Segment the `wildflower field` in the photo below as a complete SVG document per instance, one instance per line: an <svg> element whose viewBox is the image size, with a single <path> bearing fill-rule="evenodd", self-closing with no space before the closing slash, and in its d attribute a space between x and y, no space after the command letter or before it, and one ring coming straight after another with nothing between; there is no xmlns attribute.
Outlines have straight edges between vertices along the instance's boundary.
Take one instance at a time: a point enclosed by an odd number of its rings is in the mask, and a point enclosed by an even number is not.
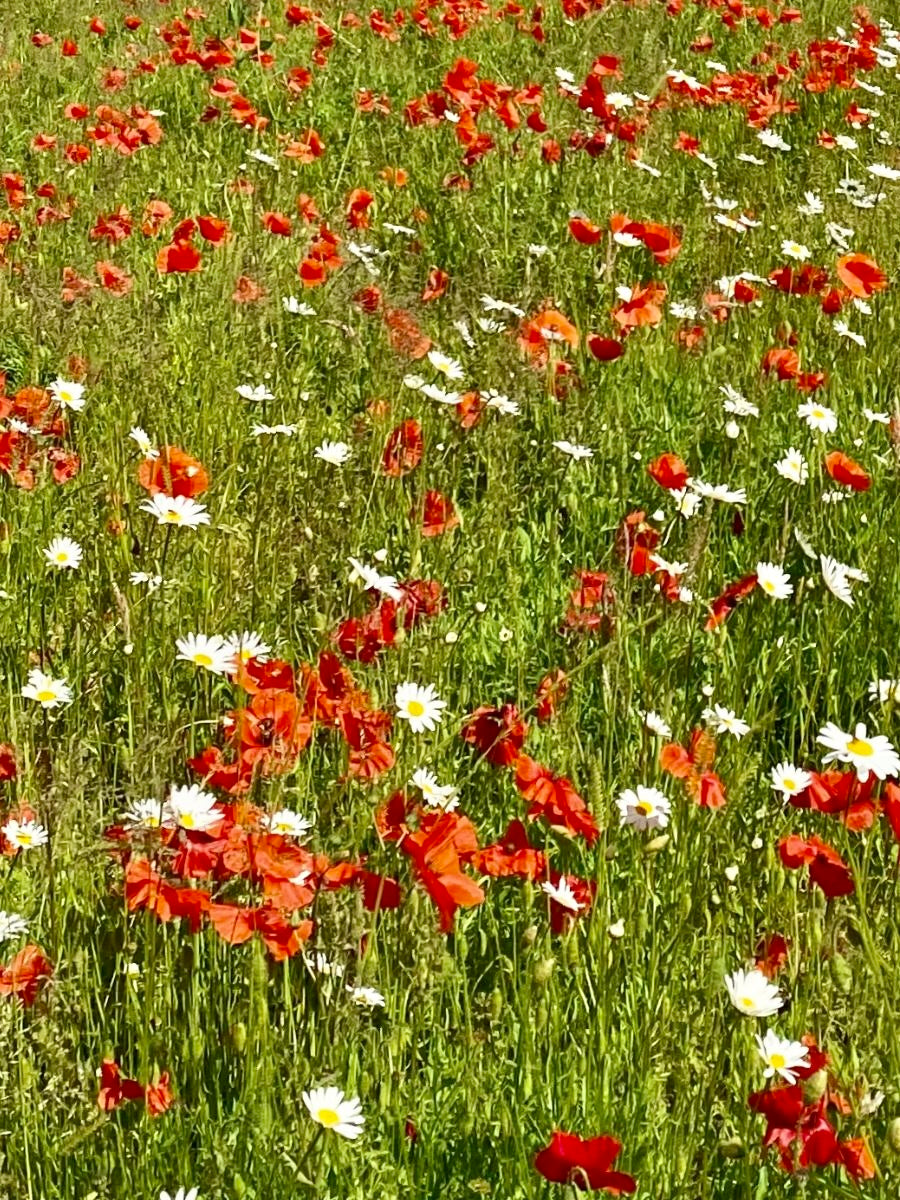
<svg viewBox="0 0 900 1200"><path fill-rule="evenodd" d="M11 1200L568 1199L582 1192L688 1200L900 1195L899 911L900 361L900 15L893 4L770 0L402 0L402 5L166 0L7 0L0 40L0 1196Z"/></svg>

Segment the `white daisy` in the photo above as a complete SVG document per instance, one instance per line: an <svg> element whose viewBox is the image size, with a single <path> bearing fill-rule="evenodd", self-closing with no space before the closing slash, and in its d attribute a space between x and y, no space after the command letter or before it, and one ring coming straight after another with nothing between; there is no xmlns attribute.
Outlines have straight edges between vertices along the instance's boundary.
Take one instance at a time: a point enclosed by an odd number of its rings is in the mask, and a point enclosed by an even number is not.
<svg viewBox="0 0 900 1200"><path fill-rule="evenodd" d="M414 733L433 730L442 719L446 702L440 699L431 683L424 687L413 682L398 684L395 694L395 703L397 707L397 716L409 722L410 729Z"/></svg>
<svg viewBox="0 0 900 1200"><path fill-rule="evenodd" d="M271 652L271 648L257 632L245 630L241 633L234 632L225 637L225 644L234 659L239 659L244 665L252 660L262 663L267 661Z"/></svg>
<svg viewBox="0 0 900 1200"><path fill-rule="evenodd" d="M652 710L648 710L643 716L644 723L648 730L657 736L671 738L672 736L672 731L671 727L659 714Z"/></svg>
<svg viewBox="0 0 900 1200"><path fill-rule="evenodd" d="M353 1002L361 1007L366 1008L385 1007L385 997L378 991L374 988L365 986L352 986L348 985L347 990Z"/></svg>
<svg viewBox="0 0 900 1200"><path fill-rule="evenodd" d="M577 461L593 457L593 449L564 440L552 442L553 446Z"/></svg>
<svg viewBox="0 0 900 1200"><path fill-rule="evenodd" d="M52 708L71 703L73 696L72 690L64 680L56 680L35 667L29 673L26 684L22 690L23 697L37 701L45 708Z"/></svg>
<svg viewBox="0 0 900 1200"><path fill-rule="evenodd" d="M312 827L312 823L305 817L290 809L279 809L274 813L261 818L261 825L270 832L276 834L297 839L302 839Z"/></svg>
<svg viewBox="0 0 900 1200"><path fill-rule="evenodd" d="M263 384L258 385L242 384L235 389L236 393L242 398L252 402L259 402L267 400L272 400L275 398L272 392Z"/></svg>
<svg viewBox="0 0 900 1200"><path fill-rule="evenodd" d="M778 474L789 481L798 485L806 483L808 479L808 465L806 459L800 451L791 447L781 459L775 462L774 467Z"/></svg>
<svg viewBox="0 0 900 1200"><path fill-rule="evenodd" d="M335 1087L325 1087L302 1092L302 1098L312 1119L321 1125L351 1140L355 1139L361 1134L364 1124L359 1098L346 1099L343 1092Z"/></svg>
<svg viewBox="0 0 900 1200"><path fill-rule="evenodd" d="M732 1004L744 1015L755 1017L764 1017L771 1016L783 1006L784 1000L777 988L772 984L759 969L736 970L732 975L725 977L725 984Z"/></svg>
<svg viewBox="0 0 900 1200"><path fill-rule="evenodd" d="M749 724L737 717L734 711L720 704L716 703L712 708L705 709L703 715L705 720L710 723L718 734L729 733L738 739L746 735L750 730Z"/></svg>
<svg viewBox="0 0 900 1200"><path fill-rule="evenodd" d="M786 256L801 262L806 261L810 258L811 252L807 246L789 239L784 239L781 244L782 253Z"/></svg>
<svg viewBox="0 0 900 1200"><path fill-rule="evenodd" d="M170 793L167 808L173 822L184 829L194 831L204 831L218 824L223 816L222 810L217 807L213 796L205 791L197 783L187 786L173 786Z"/></svg>
<svg viewBox="0 0 900 1200"><path fill-rule="evenodd" d="M550 881L544 881L541 886L543 892L552 900L569 911L576 913L582 910L584 906L576 897L566 877L562 875L555 885Z"/></svg>
<svg viewBox="0 0 900 1200"><path fill-rule="evenodd" d="M167 804L154 798L146 798L132 803L123 815L123 824L129 829L158 829L172 822L172 815Z"/></svg>
<svg viewBox="0 0 900 1200"><path fill-rule="evenodd" d="M432 367L451 381L461 381L464 377L464 372L459 362L439 350L435 349L429 351L427 355L428 360Z"/></svg>
<svg viewBox="0 0 900 1200"><path fill-rule="evenodd" d="M138 426L131 427L128 436L136 443L141 452L146 458L154 460L160 458L160 452L154 448L153 444L149 436L143 428Z"/></svg>
<svg viewBox="0 0 900 1200"><path fill-rule="evenodd" d="M900 679L878 679L870 683L868 687L868 694L871 701L883 704L891 703L895 704L900 703Z"/></svg>
<svg viewBox="0 0 900 1200"><path fill-rule="evenodd" d="M19 914L0 911L0 943L13 939L26 933L28 929L28 921Z"/></svg>
<svg viewBox="0 0 900 1200"><path fill-rule="evenodd" d="M786 800L803 792L812 783L812 777L809 772L788 762L784 761L771 769L771 786L773 790L780 792Z"/></svg>
<svg viewBox="0 0 900 1200"><path fill-rule="evenodd" d="M350 577L350 582L362 582L366 590L374 590L386 595L398 602L403 599L404 593L394 576L383 574L352 556L348 560L353 568Z"/></svg>
<svg viewBox="0 0 900 1200"><path fill-rule="evenodd" d="M67 381L58 377L49 387L50 394L61 408L80 412L85 406L84 394L85 390L84 385L77 382Z"/></svg>
<svg viewBox="0 0 900 1200"><path fill-rule="evenodd" d="M81 564L83 553L82 547L72 539L65 537L59 537L52 540L49 546L43 550L44 556L51 565L59 569L77 569Z"/></svg>
<svg viewBox="0 0 900 1200"><path fill-rule="evenodd" d="M186 661L219 675L233 673L235 666L234 652L221 635L207 635L190 633L186 637L176 639L177 661Z"/></svg>
<svg viewBox="0 0 900 1200"><path fill-rule="evenodd" d="M790 580L789 574L779 565L768 562L758 562L756 568L757 582L759 587L769 596L774 599L788 599L793 592L793 585Z"/></svg>
<svg viewBox="0 0 900 1200"><path fill-rule="evenodd" d="M777 1074L791 1085L795 1084L797 1079L796 1069L809 1067L809 1049L801 1043L780 1038L774 1031L768 1030L764 1037L756 1036L758 1050L765 1063L764 1078L771 1078Z"/></svg>
<svg viewBox="0 0 900 1200"><path fill-rule="evenodd" d="M204 506L188 497L180 496L171 497L161 493L157 493L139 505L140 509L156 517L158 524L181 526L193 529L210 522L210 517Z"/></svg>
<svg viewBox="0 0 900 1200"><path fill-rule="evenodd" d="M628 825L642 831L663 828L668 824L671 802L659 789L638 784L635 789L627 789L616 800L621 825Z"/></svg>
<svg viewBox="0 0 900 1200"><path fill-rule="evenodd" d="M426 768L418 768L409 781L409 786L417 788L421 791L423 799L427 804L445 811L451 811L457 807L459 802L456 788L452 785L443 785L439 783L436 776Z"/></svg>
<svg viewBox="0 0 900 1200"><path fill-rule="evenodd" d="M262 424L254 424L251 428L251 436L255 437L280 435L285 436L292 436L297 430L297 426L292 424L279 424L271 426Z"/></svg>
<svg viewBox="0 0 900 1200"><path fill-rule="evenodd" d="M316 310L311 306L292 295L282 299L282 305L285 312L291 315L297 315L311 317L316 315Z"/></svg>
<svg viewBox="0 0 900 1200"><path fill-rule="evenodd" d="M855 604L850 586L850 579L849 568L831 556L820 554L820 563L823 580L828 590L837 598L850 607Z"/></svg>
<svg viewBox="0 0 900 1200"><path fill-rule="evenodd" d="M809 428L822 433L832 433L836 430L838 422L835 413L830 408L813 401L799 404L797 411L797 417L804 419Z"/></svg>
<svg viewBox="0 0 900 1200"><path fill-rule="evenodd" d="M868 736L865 723L857 723L852 734L842 731L834 722L827 722L817 737L817 743L826 747L830 751L823 759L823 763L840 762L853 765L861 782L865 782L871 773L881 780L900 774L900 758L888 738L882 735Z"/></svg>
<svg viewBox="0 0 900 1200"><path fill-rule="evenodd" d="M27 851L44 845L48 842L49 836L48 832L44 826L32 820L21 821L11 818L0 828L0 832L13 849Z"/></svg>
<svg viewBox="0 0 900 1200"><path fill-rule="evenodd" d="M333 442L326 440L314 450L314 457L331 465L340 467L346 463L351 456L351 448L346 442Z"/></svg>

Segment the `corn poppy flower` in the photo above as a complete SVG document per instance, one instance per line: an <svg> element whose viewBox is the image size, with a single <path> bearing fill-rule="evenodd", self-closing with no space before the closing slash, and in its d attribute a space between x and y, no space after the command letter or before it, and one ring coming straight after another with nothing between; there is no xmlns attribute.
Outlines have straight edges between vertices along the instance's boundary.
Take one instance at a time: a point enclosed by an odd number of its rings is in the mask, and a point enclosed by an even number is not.
<svg viewBox="0 0 900 1200"><path fill-rule="evenodd" d="M430 489L425 493L421 532L424 537L435 537L455 528L461 523L452 500L436 490ZM413 520L417 515L417 511L413 510Z"/></svg>
<svg viewBox="0 0 900 1200"><path fill-rule="evenodd" d="M599 836L599 830L591 813L569 779L557 775L522 752L515 762L515 780L518 790L529 803L527 814L529 821L542 816L553 829L571 836L584 838L588 846L592 846Z"/></svg>
<svg viewBox="0 0 900 1200"><path fill-rule="evenodd" d="M506 704L501 707L481 706L466 719L461 731L462 740L473 746L486 760L496 766L507 767L515 763L523 746L527 732L527 727L520 717L516 705Z"/></svg>
<svg viewBox="0 0 900 1200"><path fill-rule="evenodd" d="M590 352L598 361L605 362L614 361L623 355L625 351L624 343L614 338L608 338L593 334L588 337L587 343Z"/></svg>
<svg viewBox="0 0 900 1200"><path fill-rule="evenodd" d="M855 298L866 299L876 292L884 290L887 286L887 278L884 272L871 257L861 254L848 254L841 257L836 263L836 272L841 282Z"/></svg>
<svg viewBox="0 0 900 1200"><path fill-rule="evenodd" d="M545 676L540 682L536 691L536 697L535 714L538 721L544 723L550 720L556 713L560 703L568 692L569 684L565 673L561 668Z"/></svg>
<svg viewBox="0 0 900 1200"><path fill-rule="evenodd" d="M553 1133L549 1144L537 1154L534 1164L539 1173L551 1182L573 1185L581 1189L607 1190L614 1195L635 1193L638 1184L631 1175L611 1169L622 1148L621 1143L613 1137L605 1135L584 1140L576 1134L558 1131Z"/></svg>
<svg viewBox="0 0 900 1200"><path fill-rule="evenodd" d="M6 966L0 967L0 996L10 996L19 999L24 1006L29 1006L34 1003L40 990L53 974L53 966L38 946L28 943Z"/></svg>
<svg viewBox="0 0 900 1200"><path fill-rule="evenodd" d="M790 835L780 840L778 845L779 855L784 866L792 870L807 864L809 868L810 881L821 889L829 899L851 894L856 888L849 867L845 864L836 850L816 836L805 839L798 835Z"/></svg>
<svg viewBox="0 0 900 1200"><path fill-rule="evenodd" d="M688 467L678 455L671 453L664 453L650 463L647 468L648 473L660 486L668 490L679 491L685 487L690 477L690 472Z"/></svg>
<svg viewBox="0 0 900 1200"><path fill-rule="evenodd" d="M840 451L833 451L825 457L825 466L828 473L835 481L850 487L855 491L862 492L867 491L871 485L871 478L862 466Z"/></svg>
<svg viewBox="0 0 900 1200"><path fill-rule="evenodd" d="M157 271L162 274L177 273L195 273L201 269L202 257L199 250L189 241L183 241L172 243L162 248L157 255L156 263Z"/></svg>
<svg viewBox="0 0 900 1200"><path fill-rule="evenodd" d="M114 1110L126 1101L143 1100L145 1096L145 1088L136 1080L122 1077L120 1065L114 1059L104 1059L101 1064L100 1073L100 1086L97 1098L98 1107L103 1111L108 1112Z"/></svg>
<svg viewBox="0 0 900 1200"><path fill-rule="evenodd" d="M421 300L426 303L439 298L445 293L450 281L450 276L444 271L437 267L431 267L426 284L421 296Z"/></svg>
<svg viewBox="0 0 900 1200"><path fill-rule="evenodd" d="M206 491L209 485L209 477L202 464L177 446L162 446L158 459L143 459L138 470L138 482L152 495L159 493L174 497L194 498Z"/></svg>
<svg viewBox="0 0 900 1200"><path fill-rule="evenodd" d="M731 614L741 601L751 594L757 585L758 576L754 573L743 577L728 586L712 603L710 607L710 614L704 626L705 630L709 631L721 625Z"/></svg>
<svg viewBox="0 0 900 1200"><path fill-rule="evenodd" d="M496 878L515 877L534 881L545 873L546 865L545 854L530 844L525 824L518 820L512 820L499 840L474 852L469 860L478 873Z"/></svg>

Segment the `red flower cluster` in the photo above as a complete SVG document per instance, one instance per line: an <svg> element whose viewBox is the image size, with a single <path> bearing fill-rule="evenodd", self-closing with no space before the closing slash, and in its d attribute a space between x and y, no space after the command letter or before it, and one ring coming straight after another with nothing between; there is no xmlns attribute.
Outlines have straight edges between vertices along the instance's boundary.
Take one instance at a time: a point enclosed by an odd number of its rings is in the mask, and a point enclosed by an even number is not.
<svg viewBox="0 0 900 1200"><path fill-rule="evenodd" d="M65 448L63 442L68 430L62 411L53 404L50 392L41 387L23 387L10 396L5 394L5 377L0 372L0 420L11 418L28 425L28 433L12 429L0 431L0 472L8 476L15 485L24 490L32 490L37 482L37 473L43 465L49 466L54 482L61 485L71 479L80 470L80 460L77 454Z"/></svg>
<svg viewBox="0 0 900 1200"><path fill-rule="evenodd" d="M573 1185L580 1189L606 1190L614 1195L635 1193L637 1186L635 1179L626 1173L611 1169L622 1148L619 1140L607 1135L585 1139L576 1134L557 1131L552 1136L550 1143L536 1155L534 1164L539 1173L551 1182Z"/></svg>
<svg viewBox="0 0 900 1200"><path fill-rule="evenodd" d="M143 1085L136 1080L123 1077L118 1063L112 1059L103 1059L100 1071L100 1087L97 1099L98 1107L105 1112L113 1111L126 1101L144 1101L149 1116L154 1117L165 1113L175 1101L171 1090L169 1072L162 1073L155 1083Z"/></svg>

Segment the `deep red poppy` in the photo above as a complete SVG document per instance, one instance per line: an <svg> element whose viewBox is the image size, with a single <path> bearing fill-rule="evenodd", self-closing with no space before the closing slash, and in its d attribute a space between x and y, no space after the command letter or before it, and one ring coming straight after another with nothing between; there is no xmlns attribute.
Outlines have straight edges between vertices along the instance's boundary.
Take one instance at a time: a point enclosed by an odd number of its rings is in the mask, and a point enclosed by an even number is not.
<svg viewBox="0 0 900 1200"><path fill-rule="evenodd" d="M576 1134L558 1131L553 1133L550 1143L536 1155L534 1164L539 1173L552 1182L571 1184L581 1189L594 1189L607 1190L614 1195L635 1193L637 1186L635 1179L626 1173L611 1169L622 1148L621 1143L613 1137L605 1135L584 1140Z"/></svg>

